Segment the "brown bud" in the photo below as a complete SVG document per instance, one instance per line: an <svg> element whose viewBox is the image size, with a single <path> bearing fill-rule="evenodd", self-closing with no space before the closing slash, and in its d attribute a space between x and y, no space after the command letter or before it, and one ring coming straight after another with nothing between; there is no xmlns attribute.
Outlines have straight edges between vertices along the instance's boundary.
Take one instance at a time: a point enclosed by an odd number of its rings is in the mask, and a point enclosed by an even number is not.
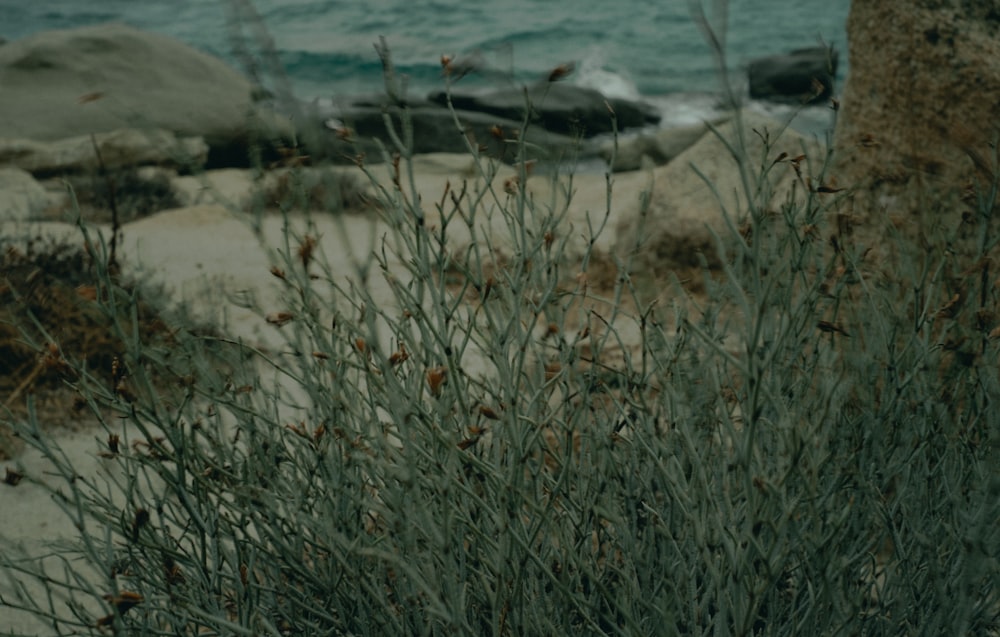
<svg viewBox="0 0 1000 637"><path fill-rule="evenodd" d="M428 386L432 395L436 397L440 396L442 386L446 381L447 368L443 366L438 366L427 371L426 376Z"/></svg>
<svg viewBox="0 0 1000 637"><path fill-rule="evenodd" d="M574 69L574 65L570 62L565 64L560 64L549 72L548 79L549 82L554 82L562 79L571 74Z"/></svg>
<svg viewBox="0 0 1000 637"><path fill-rule="evenodd" d="M279 312L274 312L267 314L265 318L267 322L276 326L281 327L294 319L294 314L284 311Z"/></svg>

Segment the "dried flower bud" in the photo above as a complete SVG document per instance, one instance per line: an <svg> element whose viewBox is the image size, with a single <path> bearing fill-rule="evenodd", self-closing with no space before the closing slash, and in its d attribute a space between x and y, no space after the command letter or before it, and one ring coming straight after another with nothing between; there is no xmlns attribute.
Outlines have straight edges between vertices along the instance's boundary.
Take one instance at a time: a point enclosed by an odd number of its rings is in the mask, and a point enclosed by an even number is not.
<svg viewBox="0 0 1000 637"><path fill-rule="evenodd" d="M554 82L564 78L573 72L575 64L569 63L559 65L550 71L548 78L548 82Z"/></svg>
<svg viewBox="0 0 1000 637"><path fill-rule="evenodd" d="M120 437L116 434L109 434L107 442L108 451L99 452L98 455L103 458L108 459L116 457L120 452Z"/></svg>
<svg viewBox="0 0 1000 637"><path fill-rule="evenodd" d="M518 191L518 187L520 181L518 176L513 176L505 180L503 186L504 191L509 195L516 195Z"/></svg>
<svg viewBox="0 0 1000 637"><path fill-rule="evenodd" d="M390 365L395 366L407 360L408 358L408 354L406 350L404 345L400 342L399 349L390 356L389 361Z"/></svg>
<svg viewBox="0 0 1000 637"><path fill-rule="evenodd" d="M446 381L447 368L443 366L439 366L428 370L426 374L427 383L431 393L435 397L440 396L442 386Z"/></svg>
<svg viewBox="0 0 1000 637"><path fill-rule="evenodd" d="M473 437L464 439L457 443L457 447L461 450L465 450L476 444L479 440L481 436L475 436Z"/></svg>
<svg viewBox="0 0 1000 637"><path fill-rule="evenodd" d="M559 374L562 369L560 362L550 362L545 364L544 369L544 376L546 381L551 380L557 375Z"/></svg>
<svg viewBox="0 0 1000 637"><path fill-rule="evenodd" d="M121 591L117 596L106 595L102 598L114 605L119 614L123 614L133 607L143 602L144 598L141 594L128 591Z"/></svg>
<svg viewBox="0 0 1000 637"><path fill-rule="evenodd" d="M819 321L817 324L817 328L826 333L837 333L849 337L849 334L840 326L834 323L826 321Z"/></svg>
<svg viewBox="0 0 1000 637"><path fill-rule="evenodd" d="M302 240L298 248L297 253L299 258L302 263L304 268L307 268L312 260L314 251L317 244L316 238L311 235L306 235Z"/></svg>
<svg viewBox="0 0 1000 637"><path fill-rule="evenodd" d="M17 486L21 481L24 477L24 475L17 471L9 468L5 468L5 474L4 483L10 486Z"/></svg>
<svg viewBox="0 0 1000 637"><path fill-rule="evenodd" d="M145 509L140 508L136 511L132 525L130 538L132 543L134 543L138 541L141 529L145 527L150 521L150 513Z"/></svg>
<svg viewBox="0 0 1000 637"><path fill-rule="evenodd" d="M479 413L484 417L493 420L499 420L499 416L496 411L489 407L485 405L480 405L478 409Z"/></svg>
<svg viewBox="0 0 1000 637"><path fill-rule="evenodd" d="M97 301L97 288L93 285L80 285L75 290L77 295L81 298L88 301Z"/></svg>
<svg viewBox="0 0 1000 637"><path fill-rule="evenodd" d="M275 312L267 314L265 318L267 322L280 328L295 318L293 313L285 311Z"/></svg>

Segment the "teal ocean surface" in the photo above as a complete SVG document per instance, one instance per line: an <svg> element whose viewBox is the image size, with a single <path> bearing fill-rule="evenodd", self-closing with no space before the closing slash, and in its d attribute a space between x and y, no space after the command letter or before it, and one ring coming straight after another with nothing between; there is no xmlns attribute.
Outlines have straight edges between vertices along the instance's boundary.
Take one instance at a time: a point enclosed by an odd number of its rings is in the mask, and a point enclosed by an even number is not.
<svg viewBox="0 0 1000 637"><path fill-rule="evenodd" d="M462 80L462 89L543 78L558 64L573 63L576 69L569 81L601 90L610 95L647 99L663 112L665 127L711 117L720 85L717 61L692 15L699 6L716 25L715 1L659 0L493 0L252 0L46 0L39 2L0 1L0 37L11 40L44 30L115 21L170 35L245 68L234 53L234 34L241 32L257 53L262 36L270 39L299 98L337 101L343 97L376 92L381 89L381 66L372 44L384 35L393 53L398 71L408 77L410 92L419 95L442 87L440 56L474 56L482 71ZM845 26L850 0L730 0L725 38L727 64L738 87L750 60L824 42L833 44L840 53L839 89L848 67ZM761 104L757 107L780 115L781 107Z"/></svg>

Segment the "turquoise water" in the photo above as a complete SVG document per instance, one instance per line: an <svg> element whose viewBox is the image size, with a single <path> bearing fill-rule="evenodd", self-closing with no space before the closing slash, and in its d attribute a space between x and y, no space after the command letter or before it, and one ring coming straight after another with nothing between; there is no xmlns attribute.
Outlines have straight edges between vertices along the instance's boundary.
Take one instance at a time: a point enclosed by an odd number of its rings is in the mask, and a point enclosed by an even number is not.
<svg viewBox="0 0 1000 637"><path fill-rule="evenodd" d="M12 40L38 31L115 20L170 35L238 64L232 49L234 24L243 24L243 33L257 42L252 12L258 13L299 97L330 99L380 90L380 65L372 43L384 35L392 49L398 70L408 76L411 91L420 94L442 86L440 55L477 55L483 72L462 81L470 87L544 77L555 66L572 61L577 67L571 81L620 96L642 97L660 106L667 122L683 123L711 109L711 94L719 88L716 60L692 16L692 6L702 5L711 20L716 2L625 0L506 0L489 2L473 0L371 0L362 3L331 0L173 0L45 0L31 3L0 0L0 36ZM850 0L730 0L725 36L727 61L737 83L748 60L826 41L841 51L840 81L847 70L845 24Z"/></svg>

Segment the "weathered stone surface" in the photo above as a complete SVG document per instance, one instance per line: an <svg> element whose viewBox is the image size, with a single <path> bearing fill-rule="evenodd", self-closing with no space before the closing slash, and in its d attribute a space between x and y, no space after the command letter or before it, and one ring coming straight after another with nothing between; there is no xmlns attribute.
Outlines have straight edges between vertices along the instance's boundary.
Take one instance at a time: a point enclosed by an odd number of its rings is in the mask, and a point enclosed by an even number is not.
<svg viewBox="0 0 1000 637"><path fill-rule="evenodd" d="M1000 9L995 0L854 0L847 23L851 69L843 95L835 142L839 155L838 170L842 185L856 186L879 197L865 209L874 210L891 201L908 208L927 207L929 192L952 198L974 179L988 180L990 170L969 157L989 158L988 144L995 143L1000 132Z"/></svg>
<svg viewBox="0 0 1000 637"><path fill-rule="evenodd" d="M51 195L28 173L18 168L0 168L0 220L11 221L20 221L30 219L37 216L55 203L55 197Z"/></svg>
<svg viewBox="0 0 1000 637"><path fill-rule="evenodd" d="M643 224L638 216L618 216L616 252L620 255L630 253L638 244L637 269L660 275L676 268L698 266L701 254L712 268L720 264L714 231L723 237L727 235L723 205L738 226L747 212L747 201L738 165L721 139L710 132L667 165L655 170L648 214ZM742 114L745 156L752 159L761 157L763 141L753 130L772 137L768 156L776 159L783 152L792 157L803 153L803 143L819 159L820 153L814 142L791 130L786 130L779 139L773 139L783 125L760 115L745 110ZM783 202L795 176L793 169L785 163L774 167L769 176L773 197L771 202ZM736 123L733 119L718 128L719 134L739 148ZM716 190L709 186L694 168L698 169ZM760 166L749 166L749 170L760 170Z"/></svg>
<svg viewBox="0 0 1000 637"><path fill-rule="evenodd" d="M620 172L641 169L644 157L655 166L667 164L696 142L709 131L708 123L701 123L682 127L658 130L647 133L640 133L634 136L619 138L616 151L614 139L603 140L598 147L598 155L607 162L613 162L611 167L614 172ZM717 126L726 120L718 120L713 124Z"/></svg>
<svg viewBox="0 0 1000 637"><path fill-rule="evenodd" d="M99 170L101 162L109 170L127 167L151 165L178 167L190 171L198 170L206 163L209 148L201 138L178 138L171 132L160 129L122 129L114 131L73 137L49 142L26 139L0 139L0 165L11 165L40 176L58 175L68 173L91 173Z"/></svg>
<svg viewBox="0 0 1000 637"><path fill-rule="evenodd" d="M235 70L215 58L162 35L142 31L120 24L105 24L65 30L48 31L5 44L0 51L0 138L49 141L128 128L161 128L183 137L203 137L211 148L211 163L246 162L248 144L262 129L272 133L282 123L256 104L254 86Z"/></svg>
<svg viewBox="0 0 1000 637"><path fill-rule="evenodd" d="M487 113L518 122L524 119L526 108L526 98L531 101L532 119L547 130L565 135L588 137L613 131L612 118L608 105L614 110L619 130L650 125L659 122L660 116L650 105L619 98L609 98L595 90L563 83L542 82L528 87L526 91L519 89L502 89L479 94L451 94L452 103L456 109ZM430 101L442 105L447 103L447 95L443 91L432 93L429 97Z"/></svg>
<svg viewBox="0 0 1000 637"><path fill-rule="evenodd" d="M792 103L818 103L827 100L833 93L838 61L838 52L830 47L811 47L792 51L787 54L770 56L753 60L748 67L749 89L751 98Z"/></svg>
<svg viewBox="0 0 1000 637"><path fill-rule="evenodd" d="M171 184L181 207L211 204L218 204L238 212L256 212L273 210L320 211L328 213L363 209L368 196L368 181L357 169L340 166L321 166L317 167L278 168L262 173L245 169L223 169L206 171L194 176L173 176Z"/></svg>
<svg viewBox="0 0 1000 637"><path fill-rule="evenodd" d="M461 111L457 113L459 121L464 130L458 128L450 111L435 105L418 103L410 106L413 129L412 147L415 154L438 153L468 153L468 140L479 146L486 155L514 161L516 149L513 141L521 126L519 122L506 119L500 116L481 112ZM328 131L321 155L334 160L353 157L358 149L371 158L381 159L380 150L374 140L379 139L391 153L395 148L386 129L382 107L361 105L338 110L336 117L351 133L351 140L339 139L334 131ZM551 132L538 127L531 127L526 135L528 159L555 159L575 153L581 145L575 138ZM396 132L402 136L402 127L398 109L389 109Z"/></svg>

